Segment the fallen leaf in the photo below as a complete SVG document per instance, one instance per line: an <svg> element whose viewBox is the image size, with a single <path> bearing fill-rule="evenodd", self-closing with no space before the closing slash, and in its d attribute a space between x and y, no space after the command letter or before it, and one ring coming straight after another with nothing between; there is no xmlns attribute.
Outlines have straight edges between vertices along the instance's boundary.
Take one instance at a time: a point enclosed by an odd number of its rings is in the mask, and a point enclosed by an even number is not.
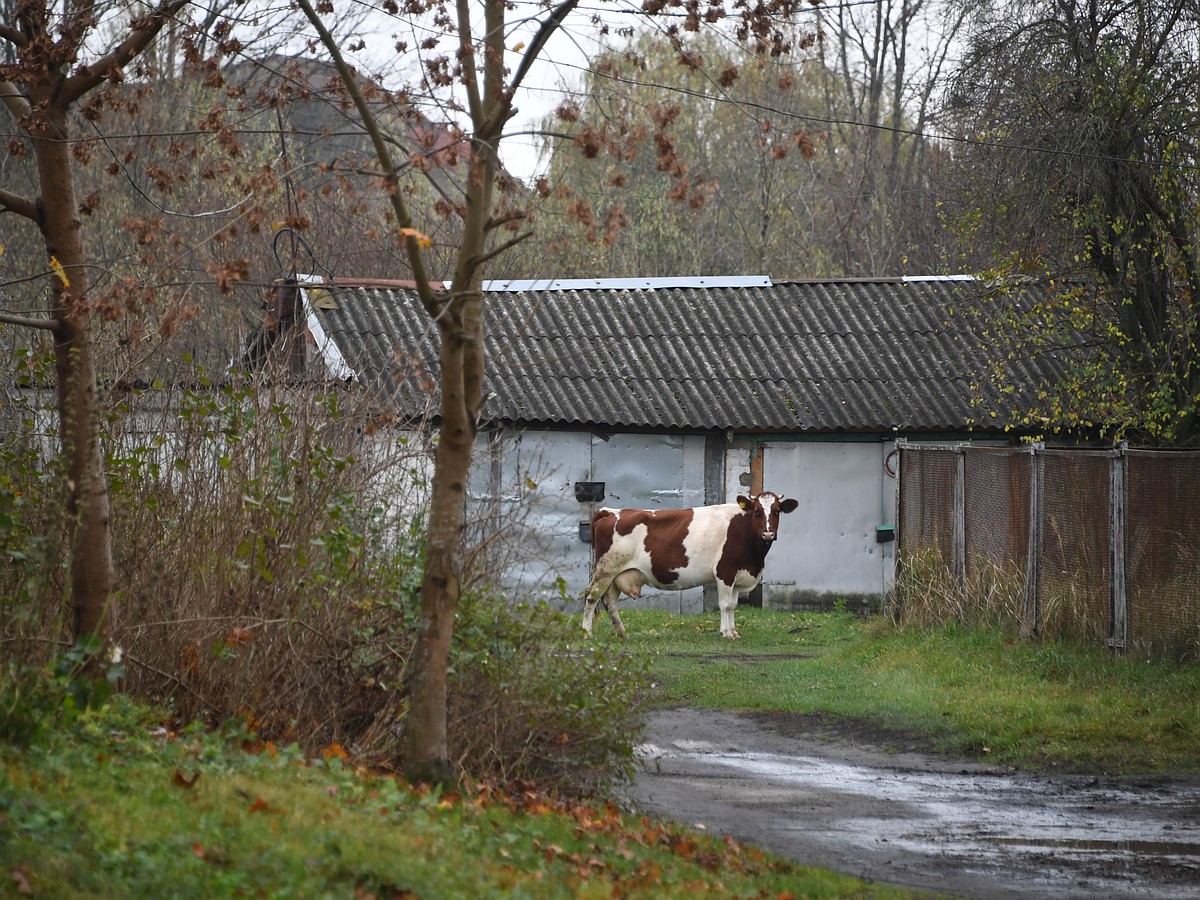
<svg viewBox="0 0 1200 900"><path fill-rule="evenodd" d="M253 813L260 812L270 811L270 805L260 796L256 796L254 800L249 807L249 812Z"/></svg>
<svg viewBox="0 0 1200 900"><path fill-rule="evenodd" d="M18 893L32 895L33 891L29 881L28 875L24 869L18 867L10 871L12 879L16 884Z"/></svg>
<svg viewBox="0 0 1200 900"><path fill-rule="evenodd" d="M187 789L193 788L201 775L200 771L196 771L190 778L186 777L180 769L176 769L173 776L173 782L178 786Z"/></svg>

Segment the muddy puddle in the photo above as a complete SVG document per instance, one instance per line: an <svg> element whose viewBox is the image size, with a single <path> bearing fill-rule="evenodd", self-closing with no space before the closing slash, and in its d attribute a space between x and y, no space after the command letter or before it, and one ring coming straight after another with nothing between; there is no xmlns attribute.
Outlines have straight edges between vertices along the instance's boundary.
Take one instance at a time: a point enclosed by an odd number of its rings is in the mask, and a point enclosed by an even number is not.
<svg viewBox="0 0 1200 900"><path fill-rule="evenodd" d="M916 753L895 753L843 741L781 734L746 717L698 710L674 710L654 715L639 753L645 763L629 798L638 808L713 832L750 841L795 860L882 882L972 897L1097 897L1200 898L1200 781L1138 780L1017 775Z"/></svg>

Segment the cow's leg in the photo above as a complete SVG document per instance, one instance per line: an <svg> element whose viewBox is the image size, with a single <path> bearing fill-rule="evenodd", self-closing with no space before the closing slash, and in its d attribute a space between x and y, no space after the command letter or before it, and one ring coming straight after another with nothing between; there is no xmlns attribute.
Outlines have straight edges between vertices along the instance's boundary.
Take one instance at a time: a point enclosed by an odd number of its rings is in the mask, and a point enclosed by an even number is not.
<svg viewBox="0 0 1200 900"><path fill-rule="evenodd" d="M609 615L617 635L623 640L626 636L626 631L618 613L618 603L621 592L615 579L605 592L601 599Z"/></svg>
<svg viewBox="0 0 1200 900"><path fill-rule="evenodd" d="M734 614L738 601L738 593L733 585L727 585L717 580L718 602L721 620L720 629L723 637L731 639L739 637L735 624Z"/></svg>
<svg viewBox="0 0 1200 900"><path fill-rule="evenodd" d="M624 638L626 634L625 629L617 610L617 605L621 591L615 579L611 581L602 589L594 577L584 593L584 610L581 625L588 637L593 637L593 623L597 605L602 603L608 613L619 636Z"/></svg>
<svg viewBox="0 0 1200 900"><path fill-rule="evenodd" d="M597 583L597 579L594 575L583 594L584 608L581 625L588 638L592 637L593 621L597 605L608 588L603 589Z"/></svg>

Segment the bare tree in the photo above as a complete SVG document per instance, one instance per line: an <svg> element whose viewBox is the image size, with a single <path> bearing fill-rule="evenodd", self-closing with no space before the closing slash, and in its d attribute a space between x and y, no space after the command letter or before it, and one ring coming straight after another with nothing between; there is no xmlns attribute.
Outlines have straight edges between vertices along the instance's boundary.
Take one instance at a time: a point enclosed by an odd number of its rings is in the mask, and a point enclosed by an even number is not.
<svg viewBox="0 0 1200 900"><path fill-rule="evenodd" d="M393 206L397 237L406 254L424 307L438 329L441 345L441 430L436 455L426 549L427 555L406 725L406 767L410 778L441 781L453 777L447 755L446 718L447 663L462 583L460 560L467 476L480 412L484 377L482 275L489 261L531 235L520 228L526 214L497 188L502 177L497 153L518 92L551 41L579 6L579 0L567 0L539 8L528 20L509 21L512 6L503 0L417 0L403 8L409 21L421 16L423 82L401 92L409 98L432 89L453 95L446 105L466 119L462 136L465 164L462 193L450 205L462 224L447 291L434 291L423 255L427 238L414 226L414 216L401 192L395 189L397 173L412 163L410 157L393 158L393 147L373 124L371 111L322 16L336 17L337 9L327 0L315 8L306 0L299 1L323 45L337 63L378 152L381 179ZM750 44L760 53L782 54L791 48L781 24L804 5L793 0L774 0L751 8L737 6L726 33ZM664 17L663 34L687 63L686 38L706 24L723 21L728 11L717 1L706 6L675 0L653 0L638 9L639 14ZM384 9L399 17L398 4L387 2Z"/></svg>
<svg viewBox="0 0 1200 900"><path fill-rule="evenodd" d="M65 499L71 553L70 598L75 636L107 636L114 578L107 487L98 440L96 367L93 353L94 309L89 291L92 272L84 252L81 219L73 164L70 115L74 106L107 81L121 80L125 66L138 57L179 11L186 0L165 0L129 24L98 57L86 60L86 41L97 32L98 11L95 4L62 7L36 0L17 2L13 21L0 24L0 37L15 53L16 61L0 67L0 95L19 133L27 137L37 168L37 196L20 195L0 186L0 211L24 218L40 231L46 252L50 292L49 307L42 316L3 316L9 323L48 331L53 336Z"/></svg>
<svg viewBox="0 0 1200 900"><path fill-rule="evenodd" d="M820 13L825 40L827 89L831 142L839 151L826 171L834 197L837 254L846 275L888 275L903 270L907 258L919 272L937 269L935 228L930 173L937 147L924 134L933 125L947 71L961 47L964 29L972 14L973 2L952 3L945 0L882 0L869 4L836 4Z"/></svg>
<svg viewBox="0 0 1200 900"><path fill-rule="evenodd" d="M103 338L104 322L122 320L126 345L145 332L166 334L198 309L193 290L200 280L227 288L246 279L247 263L231 252L239 227L250 234L269 220L254 196L269 198L277 181L267 159L238 172L221 164L244 154L234 129L224 118L228 97L221 95L221 58L245 47L228 15L243 10L234 0L216 0L206 5L168 0L142 5L116 0L65 5L45 0L6 0L6 14L0 22L0 96L6 113L5 154L0 173L0 219L18 225L9 234L21 245L20 266L12 265L13 305L0 314L0 320L49 337L53 350L69 576L67 591L72 636L98 646L109 638L113 619L114 574L109 499L97 425L102 381L119 377L121 364ZM211 210L231 191L239 196L220 216L167 208L195 203ZM199 119L192 149L185 147L179 120L186 111ZM136 321L142 310L163 307L157 329ZM154 92L172 93L178 106L167 111L154 104ZM168 232L163 223L170 216L191 224L191 232ZM192 251L200 245L210 248L207 265ZM39 265L32 254L40 247L44 262Z"/></svg>
<svg viewBox="0 0 1200 900"><path fill-rule="evenodd" d="M538 275L623 276L769 273L777 277L814 277L827 274L828 257L816 243L826 197L815 157L821 137L808 128L825 104L803 60L761 58L716 34L698 35L688 48L697 67L679 66L677 52L646 28L626 42L592 58L578 91L545 120L545 127L563 134L553 142L539 213L539 237L550 238L551 252L542 243L524 264ZM796 45L810 48L816 35L805 26L794 29Z"/></svg>

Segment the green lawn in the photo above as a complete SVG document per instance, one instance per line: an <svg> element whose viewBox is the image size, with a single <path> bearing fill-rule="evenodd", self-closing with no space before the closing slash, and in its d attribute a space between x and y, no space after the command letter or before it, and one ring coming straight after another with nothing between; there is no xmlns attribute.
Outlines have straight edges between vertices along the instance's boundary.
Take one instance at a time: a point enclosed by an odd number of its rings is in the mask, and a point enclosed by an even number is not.
<svg viewBox="0 0 1200 900"><path fill-rule="evenodd" d="M631 646L648 654L656 681L655 704L820 714L886 732L934 749L1019 767L1063 767L1100 773L1199 772L1200 764L1200 665L1115 657L1109 652L1049 643L1027 643L991 632L954 626L898 630L879 619L865 619L844 613L781 613L741 607L736 615L741 638L731 642L719 636L717 613L686 617L658 611L623 612ZM614 640L610 632L600 628L597 639Z"/></svg>
<svg viewBox="0 0 1200 900"><path fill-rule="evenodd" d="M882 888L822 870L793 865L758 850L623 813L609 803L562 803L529 790L513 796L482 790L462 796L415 791L390 777L354 771L335 750L326 759L304 760L297 750L246 743L245 735L205 734L198 729L168 736L147 713L121 700L58 731L46 745L23 750L0 746L0 894L63 898L387 898L832 897L909 898L911 892Z"/></svg>
<svg viewBox="0 0 1200 900"><path fill-rule="evenodd" d="M413 790L394 778L355 770L335 747L323 758L305 760L297 749L262 745L245 733L165 732L156 714L119 697L107 706L52 730L34 747L0 746L0 868L7 893L49 897L531 897L903 897L912 895L816 869L794 866L757 850L627 814L606 803L559 802L531 790L512 797L488 789L451 797ZM738 611L739 641L721 639L716 617L629 610L627 653L648 659L654 682L648 699L654 704L821 715L822 725L846 723L892 740L1018 767L1062 766L1099 773L1200 772L1200 666L1129 659L1053 644L1026 644L983 631L954 627L902 631L843 613L776 613L745 609ZM610 628L598 627L597 641L617 641ZM577 617L564 639L577 644Z"/></svg>

